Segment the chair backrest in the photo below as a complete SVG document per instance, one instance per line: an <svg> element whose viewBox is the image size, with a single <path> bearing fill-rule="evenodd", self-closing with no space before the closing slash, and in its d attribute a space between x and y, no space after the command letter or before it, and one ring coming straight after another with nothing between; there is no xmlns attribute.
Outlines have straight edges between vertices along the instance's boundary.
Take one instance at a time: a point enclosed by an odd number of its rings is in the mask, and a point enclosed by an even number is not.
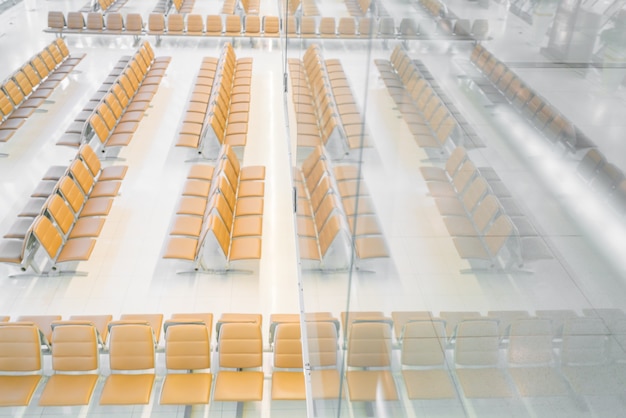
<svg viewBox="0 0 626 418"><path fill-rule="evenodd" d="M88 30L98 31L102 31L104 27L104 20L103 16L101 12L88 12L86 26Z"/></svg>
<svg viewBox="0 0 626 418"><path fill-rule="evenodd" d="M510 327L508 348L507 353L507 357L509 365L546 365L552 363L554 356L552 325L551 321L546 318L529 318L525 319L519 319L512 322Z"/></svg>
<svg viewBox="0 0 626 418"><path fill-rule="evenodd" d="M71 11L69 11L67 17L67 23L68 29L77 30L82 30L85 26L85 22L83 14L81 12Z"/></svg>
<svg viewBox="0 0 626 418"><path fill-rule="evenodd" d="M63 239L57 229L47 217L40 215L33 222L33 234L46 252L51 260L55 260L63 244Z"/></svg>
<svg viewBox="0 0 626 418"><path fill-rule="evenodd" d="M163 14L159 13L150 13L148 20L148 30L154 32L158 33L162 33L165 29L165 18Z"/></svg>
<svg viewBox="0 0 626 418"><path fill-rule="evenodd" d="M497 320L491 319L464 320L457 325L455 349L455 363L462 366L495 366L498 364L499 350L499 332Z"/></svg>
<svg viewBox="0 0 626 418"><path fill-rule="evenodd" d="M237 35L241 34L242 28L241 21L241 17L238 15L227 15L225 23L225 34L232 35Z"/></svg>
<svg viewBox="0 0 626 418"><path fill-rule="evenodd" d="M126 31L130 33L134 33L139 34L143 29L144 23L141 14L135 13L130 13L126 15Z"/></svg>
<svg viewBox="0 0 626 418"><path fill-rule="evenodd" d="M3 87L6 92L13 103L17 106L23 102L25 98L23 94L17 85L14 80L10 79L5 82Z"/></svg>
<svg viewBox="0 0 626 418"><path fill-rule="evenodd" d="M276 16L263 16L263 31L264 35L268 36L277 36L280 31L280 19Z"/></svg>
<svg viewBox="0 0 626 418"><path fill-rule="evenodd" d="M486 39L489 31L488 19L477 19L473 22L471 32L474 37L479 40Z"/></svg>
<svg viewBox="0 0 626 418"><path fill-rule="evenodd" d="M109 334L109 357L111 370L142 370L153 369L155 365L155 344L153 331L151 326L147 323L110 323Z"/></svg>
<svg viewBox="0 0 626 418"><path fill-rule="evenodd" d="M79 150L79 156L89 169L92 175L96 177L100 174L101 168L101 164L99 159L93 149L89 144L82 144Z"/></svg>
<svg viewBox="0 0 626 418"><path fill-rule="evenodd" d="M245 15L245 31L246 35L251 36L258 36L261 31L261 18L257 15Z"/></svg>
<svg viewBox="0 0 626 418"><path fill-rule="evenodd" d="M283 22L283 30L285 33L293 35L299 33L298 31L298 27L296 18L293 16L287 16L285 20Z"/></svg>
<svg viewBox="0 0 626 418"><path fill-rule="evenodd" d="M458 19L455 23L453 33L458 36L469 36L471 31L471 25L469 20L467 19Z"/></svg>
<svg viewBox="0 0 626 418"><path fill-rule="evenodd" d="M167 21L167 29L168 33L173 34L182 34L184 30L184 16L181 14L169 14Z"/></svg>
<svg viewBox="0 0 626 418"><path fill-rule="evenodd" d="M402 18L399 27L399 34L402 36L414 36L418 35L419 31L418 25L413 18L404 17L406 18Z"/></svg>
<svg viewBox="0 0 626 418"><path fill-rule="evenodd" d="M206 324L191 322L177 322L168 324L165 335L165 346L166 368L173 370L187 370L206 369L210 368L210 355L211 351L209 331Z"/></svg>
<svg viewBox="0 0 626 418"><path fill-rule="evenodd" d="M204 31L204 21L201 15L197 14L187 14L187 35L201 35Z"/></svg>
<svg viewBox="0 0 626 418"><path fill-rule="evenodd" d="M490 194L485 197L478 205L473 215L473 220L476 227L478 233L484 233L491 222L499 212L501 208L498 200L496 196Z"/></svg>
<svg viewBox="0 0 626 418"><path fill-rule="evenodd" d="M379 36L394 36L396 31L395 24L393 17L382 17L379 22L379 26L378 31Z"/></svg>
<svg viewBox="0 0 626 418"><path fill-rule="evenodd" d="M2 323L0 326L0 371L5 372L27 372L40 371L42 367L41 348L40 334L38 329L33 323Z"/></svg>
<svg viewBox="0 0 626 418"><path fill-rule="evenodd" d="M464 194L462 198L463 205L468 213L472 213L476 208L478 204L483 197L487 193L488 189L488 182L481 176L477 176L469 186Z"/></svg>
<svg viewBox="0 0 626 418"><path fill-rule="evenodd" d="M51 217L61 230L64 236L67 236L73 224L74 224L75 216L67 205L65 201L60 195L55 193L49 199L46 204L47 210Z"/></svg>
<svg viewBox="0 0 626 418"><path fill-rule="evenodd" d="M343 17L339 19L338 28L338 32L340 36L356 36L356 20L352 17Z"/></svg>
<svg viewBox="0 0 626 418"><path fill-rule="evenodd" d="M312 368L321 367L337 367L337 342L338 336L337 327L334 322L326 321L312 321L306 323L307 329L307 342L308 346L309 362Z"/></svg>
<svg viewBox="0 0 626 418"><path fill-rule="evenodd" d="M321 36L334 37L336 34L336 25L334 17L322 17L319 24L319 32Z"/></svg>
<svg viewBox="0 0 626 418"><path fill-rule="evenodd" d="M491 256L496 256L515 232L512 220L507 215L502 213L494 221L485 233L484 238L485 243L489 251Z"/></svg>
<svg viewBox="0 0 626 418"><path fill-rule="evenodd" d="M47 20L49 28L61 30L65 28L66 24L66 20L63 12L59 11L49 11L48 14L48 20Z"/></svg>
<svg viewBox="0 0 626 418"><path fill-rule="evenodd" d="M315 16L303 16L300 21L300 34L304 36L311 36L317 34L317 22Z"/></svg>
<svg viewBox="0 0 626 418"><path fill-rule="evenodd" d="M78 321L67 321L63 322L57 322L52 324L52 368L56 371L88 371L97 370L99 362L98 339L97 331L94 325L86 322L82 323Z"/></svg>
<svg viewBox="0 0 626 418"><path fill-rule="evenodd" d="M347 365L350 367L390 367L392 350L391 341L391 327L388 322L378 321L371 321L358 322L356 321L351 324L349 334L348 344Z"/></svg>
<svg viewBox="0 0 626 418"><path fill-rule="evenodd" d="M106 14L106 31L112 31L121 32L124 28L124 23L122 15L118 12L111 12Z"/></svg>
<svg viewBox="0 0 626 418"><path fill-rule="evenodd" d="M607 363L609 358L608 353L608 341L609 331L604 321L600 318L572 318L565 321L563 328L562 344L560 360L563 365L572 366L578 366L599 365Z"/></svg>
<svg viewBox="0 0 626 418"><path fill-rule="evenodd" d="M209 34L221 34L223 30L222 23L222 19L220 15L207 15L206 20L206 33Z"/></svg>
<svg viewBox="0 0 626 418"><path fill-rule="evenodd" d="M473 179L478 173L478 171L475 166L471 160L466 160L453 177L452 182L458 194L462 194Z"/></svg>
<svg viewBox="0 0 626 418"><path fill-rule="evenodd" d="M303 368L302 347L301 331L299 322L293 323L281 323L277 325L275 330L274 351L274 367L283 368Z"/></svg>
<svg viewBox="0 0 626 418"><path fill-rule="evenodd" d="M69 204L74 214L80 213L85 201L85 197L79 187L72 178L68 176L64 176L59 182L59 189L61 193L65 199Z"/></svg>
<svg viewBox="0 0 626 418"><path fill-rule="evenodd" d="M70 164L69 171L71 175L81 188L85 195L89 195L94 185L94 180L93 176L82 162L81 160L77 159Z"/></svg>
<svg viewBox="0 0 626 418"><path fill-rule="evenodd" d="M365 38L369 38L375 36L377 29L375 19L373 22L372 18L367 17L363 17L359 19L358 29L360 37Z"/></svg>
<svg viewBox="0 0 626 418"><path fill-rule="evenodd" d="M442 366L445 362L446 335L445 326L445 322L440 320L411 320L405 324L402 333L401 364L407 366Z"/></svg>
<svg viewBox="0 0 626 418"><path fill-rule="evenodd" d="M32 86L38 86L41 82L41 78L37 73L31 63L26 63L22 68L23 73L27 77L29 81Z"/></svg>
<svg viewBox="0 0 626 418"><path fill-rule="evenodd" d="M221 324L218 343L219 359L219 365L223 368L253 368L262 367L263 360L262 339L260 324L245 322L238 323L230 322Z"/></svg>
<svg viewBox="0 0 626 418"><path fill-rule="evenodd" d="M457 146L452 152L447 160L445 165L445 169L449 177L452 178L456 172L463 164L467 158L467 152L465 148L461 146Z"/></svg>

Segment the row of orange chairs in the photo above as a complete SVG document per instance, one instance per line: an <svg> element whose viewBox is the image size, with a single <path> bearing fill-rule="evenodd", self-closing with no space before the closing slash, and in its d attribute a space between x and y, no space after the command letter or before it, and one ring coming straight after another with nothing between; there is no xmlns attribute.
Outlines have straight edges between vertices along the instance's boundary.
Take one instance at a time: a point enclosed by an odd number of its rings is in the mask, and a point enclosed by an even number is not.
<svg viewBox="0 0 626 418"><path fill-rule="evenodd" d="M67 76L85 55L77 54L71 56L63 39L57 39L28 61L23 66L4 81L0 89L0 142L6 142L12 137L17 129L22 126L26 119L51 95L54 90Z"/></svg>
<svg viewBox="0 0 626 418"><path fill-rule="evenodd" d="M114 166L103 168L97 156L90 146L85 144L80 149L69 167L51 167L33 193L25 209L21 212L17 221L4 236L6 240L0 246L0 261L18 267L29 274L42 275L70 274L75 275L80 273L61 268L88 260L103 226L106 217L119 190L127 169L125 166ZM48 261L42 269L35 257L40 248L47 254Z"/></svg>
<svg viewBox="0 0 626 418"><path fill-rule="evenodd" d="M261 256L261 240L263 219L265 166L251 166L241 167L232 147L224 145L218 158L218 163L215 168L205 165L196 165L191 168L185 183L173 225L170 231L170 236L163 258L183 260L192 263L194 271L209 272L222 272L229 269L232 262L247 260L259 260Z"/></svg>
<svg viewBox="0 0 626 418"><path fill-rule="evenodd" d="M338 368L338 334L340 322L329 312L305 313L303 329L298 314L271 314L269 332L272 355L271 400L306 400L304 365L302 352L303 338L308 350L307 366L313 400L348 397L352 401L392 401L400 398L399 383L405 387L407 398L422 400L465 398L511 398L516 391L520 397L553 396L570 396L572 390L579 395L620 394L626 387L623 379L625 314L620 309L591 310L582 317L571 311L537 311L533 317L526 311L493 312L486 318L475 312L441 312L438 318L430 312L395 311L389 318L382 312L344 312L341 316L346 353L345 390L341 389L341 378ZM149 404L154 389L157 339L163 328L166 372L161 389L160 404L206 404L211 401L262 401L264 389L262 316L257 314L223 314L215 325L218 367L211 367L213 315L209 313L174 314L163 324L163 315L123 315L115 322L110 315L74 316L65 322L58 316L23 316L12 322L0 323L1 405L28 405L40 381L43 367L41 347L50 347L54 374L46 380L39 402L43 406L82 405L90 403L100 372L106 376L100 400L103 405ZM398 374L394 369L394 345L391 330L401 327ZM101 372L99 352L108 353L110 372ZM99 328L108 334L105 345L99 335ZM42 335L50 335L51 346L46 346ZM447 317L455 324L451 334Z"/></svg>
<svg viewBox="0 0 626 418"><path fill-rule="evenodd" d="M250 106L250 92L252 76L252 58L237 58L231 43L225 43L217 63L212 87L204 86L205 82L201 78L195 81L201 85L196 84L179 135L177 146L196 148L198 153L208 157L216 156L222 145L225 144L236 147L244 147L247 141L248 123L248 114ZM203 115L202 108L203 104L207 102L207 108ZM208 72L212 73L214 64L209 64ZM198 101L202 106L196 110Z"/></svg>

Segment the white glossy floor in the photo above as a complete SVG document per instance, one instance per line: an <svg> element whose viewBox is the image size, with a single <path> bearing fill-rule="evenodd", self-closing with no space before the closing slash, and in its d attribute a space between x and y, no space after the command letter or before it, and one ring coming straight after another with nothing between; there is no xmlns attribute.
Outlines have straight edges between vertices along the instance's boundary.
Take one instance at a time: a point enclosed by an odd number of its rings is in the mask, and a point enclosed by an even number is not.
<svg viewBox="0 0 626 418"><path fill-rule="evenodd" d="M0 265L0 314L15 317L28 314L108 314L141 313L212 312L216 317L231 312L261 313L266 342L270 314L327 311L338 317L343 311L418 311L445 312L476 311L486 316L489 311L573 310L581 316L599 309L626 309L626 222L575 173L581 155L565 154L542 137L509 105L490 102L473 80L480 76L469 60L472 42L409 41L408 54L423 62L486 146L469 151L477 166L493 166L549 250L550 258L526 263L525 271L491 272L462 272L472 266L460 258L418 168L434 164L414 141L379 76L374 59L388 59L396 42L331 40L321 43L324 58L339 58L365 114L373 146L363 151L363 178L372 196L391 256L368 265L366 271L334 273L299 272L292 208L291 164L305 157L295 146L293 106L289 95L283 95L284 46L276 40L235 41L236 56L254 58L248 140L242 165L263 164L267 169L264 210L262 258L254 274L176 274L188 265L161 258L192 152L174 146L192 82L205 55L217 57L225 39L164 38L157 47L154 37L147 37L158 55L173 57L164 79L131 144L120 152L129 170L90 260L78 266L89 275L72 277L9 277L18 271L10 265ZM489 19L491 39L483 44L579 127L615 165L626 171L625 135L626 87L608 83L608 73L618 73L624 69L556 67L538 50L547 43L547 36L509 12L504 4L492 3L488 10L466 0L450 0L447 6L460 17ZM67 35L70 52L88 54L63 83L0 150L9 156L0 159L0 232L6 233L48 166L67 163L77 150L54 145L121 56L134 52L131 37ZM394 350L394 373L402 400L372 405L344 402L338 415L334 404L316 405L317 416L620 416L626 403L626 393L582 395L570 388L566 396L513 397L500 399L469 399L457 384L457 399L409 401L403 391L399 350ZM81 0L22 1L0 13L0 79L4 79L55 38L43 32L49 10L74 11L83 6ZM101 382L90 406L82 408L37 408L39 389L29 408L0 408L0 416L172 417L185 415L185 409L158 406L158 391L164 370L161 363L152 403L148 406L104 407L96 405ZM245 404L244 416L307 416L305 402L270 402L271 356L265 353L266 395L263 402ZM396 20L413 13L425 27L434 24L417 3L395 0L383 3ZM191 416L234 417L237 413L234 404L215 402L206 407L187 409ZM321 15L349 16L342 0L318 0ZM148 15L156 2L131 0L121 10ZM196 0L194 13L218 13L222 3ZM290 40L286 56L299 59L310 44ZM260 14L278 14L278 3L262 0ZM501 364L505 364L506 348L503 344Z"/></svg>

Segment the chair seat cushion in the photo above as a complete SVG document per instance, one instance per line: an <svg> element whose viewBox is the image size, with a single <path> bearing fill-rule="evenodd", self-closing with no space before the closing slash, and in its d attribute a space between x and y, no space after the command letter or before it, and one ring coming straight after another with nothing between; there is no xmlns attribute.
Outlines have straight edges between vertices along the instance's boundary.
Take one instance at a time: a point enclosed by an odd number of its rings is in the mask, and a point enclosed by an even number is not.
<svg viewBox="0 0 626 418"><path fill-rule="evenodd" d="M61 406L84 405L89 404L94 389L98 379L98 374L67 375L61 374L57 374L51 376L46 384L39 401L39 405L44 406Z"/></svg>
<svg viewBox="0 0 626 418"><path fill-rule="evenodd" d="M206 404L209 402L212 380L212 375L209 373L196 373L192 374L189 373L185 374L168 374L165 378L160 400L160 404L174 404L181 405Z"/></svg>
<svg viewBox="0 0 626 418"><path fill-rule="evenodd" d="M304 378L304 373L301 371L298 372L294 371L275 371L272 375L272 400L306 400L306 394Z"/></svg>
<svg viewBox="0 0 626 418"><path fill-rule="evenodd" d="M366 371L360 370L348 371L347 376L347 380L349 395L351 401L365 401L388 400L397 400L398 398L396 387L391 373L387 370L378 370L380 371L368 370Z"/></svg>
<svg viewBox="0 0 626 418"><path fill-rule="evenodd" d="M147 404L149 403L154 381L154 374L112 374L107 379L104 386L100 400L100 405L120 405Z"/></svg>
<svg viewBox="0 0 626 418"><path fill-rule="evenodd" d="M41 378L41 375L26 375L22 376L0 376L0 406L27 406Z"/></svg>
<svg viewBox="0 0 626 418"><path fill-rule="evenodd" d="M257 371L243 371L239 372L231 371L221 371L218 375L216 381L214 395L214 400L219 401L235 401L239 402L252 401L261 401L263 398L263 392L264 376L263 372Z"/></svg>

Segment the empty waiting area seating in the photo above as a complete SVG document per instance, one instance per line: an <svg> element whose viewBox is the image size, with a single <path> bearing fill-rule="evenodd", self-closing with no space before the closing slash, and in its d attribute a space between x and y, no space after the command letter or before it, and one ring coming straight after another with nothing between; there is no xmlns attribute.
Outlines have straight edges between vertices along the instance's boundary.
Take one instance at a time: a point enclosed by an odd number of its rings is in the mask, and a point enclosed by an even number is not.
<svg viewBox="0 0 626 418"><path fill-rule="evenodd" d="M6 79L0 87L0 142L7 142L23 124L44 102L82 59L85 54L77 54L71 55L64 40L58 37Z"/></svg>
<svg viewBox="0 0 626 418"><path fill-rule="evenodd" d="M259 260L261 256L261 245L265 168L261 166L241 167L232 147L224 145L218 159L219 163L217 167L202 165L193 166L188 175L170 233L170 237L163 258L192 261L193 271L220 273L228 271L232 262L248 260Z"/></svg>
<svg viewBox="0 0 626 418"><path fill-rule="evenodd" d="M576 395L584 399L623 392L626 385L623 375L625 355L623 345L626 314L618 308L591 308L581 311L555 310L480 312L432 311L393 311L389 319L384 312L364 311L343 312L341 324L330 312L308 312L303 315L278 313L271 315L269 348L263 348L263 316L252 313L223 313L215 325L217 347L212 347L213 314L201 312L176 313L162 323L163 314L124 314L114 322L111 315L72 315L64 321L60 315L25 315L0 318L0 406L27 406L36 402L41 406L120 405L144 405L154 402L163 405L205 405L212 402L302 401L306 398L303 349L306 343L311 400L335 400L348 396L351 402L372 402L393 401L406 397L415 401L472 400L495 398L516 398L526 401ZM340 385L339 354L345 349L347 364L345 385ZM271 350L272 369L263 370L264 353ZM340 348L337 335L341 327L345 336L346 347ZM104 373L99 361L110 364L111 370ZM219 361L219 367L211 366L211 356ZM504 332L499 325L503 320L509 324ZM102 339L102 330L110 331L108 338ZM302 323L305 327L307 341L303 341ZM265 379L271 392L264 391ZM159 343L158 331L165 336Z"/></svg>

